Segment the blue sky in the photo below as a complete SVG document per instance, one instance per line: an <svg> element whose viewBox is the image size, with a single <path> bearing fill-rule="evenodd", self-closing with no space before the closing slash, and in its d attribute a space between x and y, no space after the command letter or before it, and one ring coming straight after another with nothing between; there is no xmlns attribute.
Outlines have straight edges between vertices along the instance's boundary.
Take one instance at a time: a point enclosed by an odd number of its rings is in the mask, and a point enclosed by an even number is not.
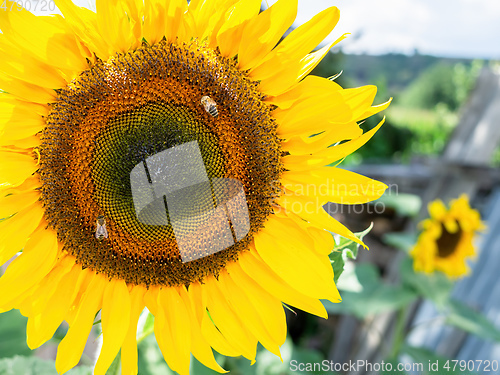
<svg viewBox="0 0 500 375"><path fill-rule="evenodd" d="M328 40L336 38L349 31L351 36L339 44L346 53L365 53L378 54L390 52L412 53L416 48L421 53L453 57L500 59L500 0L299 0L299 10L296 25L302 24L322 10L330 6L337 6L341 13L340 21ZM89 0L76 0L81 5L88 4ZM276 0L266 0L271 6Z"/></svg>

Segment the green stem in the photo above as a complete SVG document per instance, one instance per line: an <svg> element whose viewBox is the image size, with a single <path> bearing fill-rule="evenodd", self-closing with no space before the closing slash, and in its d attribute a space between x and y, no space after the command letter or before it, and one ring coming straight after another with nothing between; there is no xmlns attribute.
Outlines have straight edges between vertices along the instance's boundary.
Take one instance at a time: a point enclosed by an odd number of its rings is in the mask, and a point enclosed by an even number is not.
<svg viewBox="0 0 500 375"><path fill-rule="evenodd" d="M408 307L404 305L398 312L394 334L393 344L390 356L393 359L397 359L402 347L406 337L405 327L407 311Z"/></svg>
<svg viewBox="0 0 500 375"><path fill-rule="evenodd" d="M154 332L154 327L151 327L151 328L147 330L142 332L140 336L137 339L137 344L141 343L141 342L151 334Z"/></svg>

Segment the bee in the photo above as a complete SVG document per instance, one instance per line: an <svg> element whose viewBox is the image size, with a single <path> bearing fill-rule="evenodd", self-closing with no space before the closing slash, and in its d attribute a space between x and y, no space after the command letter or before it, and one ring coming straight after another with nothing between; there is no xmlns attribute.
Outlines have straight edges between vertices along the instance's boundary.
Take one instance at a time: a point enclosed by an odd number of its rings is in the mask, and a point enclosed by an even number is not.
<svg viewBox="0 0 500 375"><path fill-rule="evenodd" d="M108 238L108 232L107 232L105 219L103 215L99 215L97 218L96 224L97 228L96 227L95 237L100 240L102 240L104 238Z"/></svg>
<svg viewBox="0 0 500 375"><path fill-rule="evenodd" d="M204 108L211 116L216 117L218 116L217 104L216 103L213 99L208 96L203 96L201 99L201 103L204 107Z"/></svg>

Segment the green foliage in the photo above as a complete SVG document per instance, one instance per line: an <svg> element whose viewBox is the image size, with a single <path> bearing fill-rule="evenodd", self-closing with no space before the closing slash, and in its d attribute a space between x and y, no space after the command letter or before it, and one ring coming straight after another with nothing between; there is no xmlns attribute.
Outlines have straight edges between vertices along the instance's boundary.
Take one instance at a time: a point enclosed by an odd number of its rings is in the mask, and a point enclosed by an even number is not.
<svg viewBox="0 0 500 375"><path fill-rule="evenodd" d="M434 302L439 309L447 305L453 285L452 281L445 275L439 272L428 274L413 271L413 261L408 257L401 262L400 271L402 279L404 285L409 288L415 291L415 293Z"/></svg>
<svg viewBox="0 0 500 375"><path fill-rule="evenodd" d="M360 245L352 240L342 237L340 237L335 246L331 254L329 255L334 273L334 280L336 284L340 276L344 270L345 262L349 259L356 259ZM355 236L361 240L370 232L373 227L373 222L367 229L361 232L354 233Z"/></svg>
<svg viewBox="0 0 500 375"><path fill-rule="evenodd" d="M121 373L121 350L116 356L110 366L106 372L106 375L120 375Z"/></svg>
<svg viewBox="0 0 500 375"><path fill-rule="evenodd" d="M451 64L448 62L438 62L423 72L419 78L410 84L408 87L395 101L404 107L428 109L433 109L438 105L444 105L448 110L453 111L457 110L466 99L469 91L473 86L482 64L479 62L475 62L468 66L461 63Z"/></svg>
<svg viewBox="0 0 500 375"><path fill-rule="evenodd" d="M368 264L359 264L354 270L355 275L358 282L361 287L360 291L341 291L342 302L335 304L328 301L322 301L328 312L339 314L352 314L360 318L377 314L383 312L395 310L407 305L415 299L418 295L412 290L400 285L389 285L382 281L379 273L375 266Z"/></svg>
<svg viewBox="0 0 500 375"><path fill-rule="evenodd" d="M0 375L57 375L54 361L49 361L34 357L14 356L16 357L1 359L0 362ZM92 368L84 366L79 366L65 373L67 375L92 375Z"/></svg>
<svg viewBox="0 0 500 375"><path fill-rule="evenodd" d="M405 346L403 349L403 353L407 354L413 359L414 363L423 364L423 373L421 374L428 375L444 374L451 375L472 375L478 374L465 371L460 371L460 366L454 366L454 362L444 357L436 355L435 353L427 349L409 346Z"/></svg>
<svg viewBox="0 0 500 375"><path fill-rule="evenodd" d="M404 233L388 233L384 234L382 238L385 243L395 248L403 251L408 252L412 249L415 244L417 240L417 236L413 233L402 232Z"/></svg>
<svg viewBox="0 0 500 375"><path fill-rule="evenodd" d="M167 375L174 375L174 372L172 372L164 360L163 356L155 339L154 335L149 335L142 340L138 345L138 357L139 355L138 370L139 374L144 375L154 375L158 374Z"/></svg>
<svg viewBox="0 0 500 375"><path fill-rule="evenodd" d="M412 56L393 54L379 56L357 55L346 55L341 52L328 54L312 73L326 78L343 71L343 74L335 80L344 87L355 87L368 84L376 85L378 89L374 104L379 104L394 96L394 101L386 112L386 122L371 141L345 160L347 164L393 160L406 161L416 154L427 155L436 155L441 152L458 120L458 110L466 100L475 82L483 62L464 59L450 59L421 55L416 53ZM363 126L365 131L373 128L382 119L382 115L376 115L366 120Z"/></svg>
<svg viewBox="0 0 500 375"><path fill-rule="evenodd" d="M0 315L0 358L10 357L16 355L29 355L31 351L26 343L26 330L27 318L21 315L18 310L12 310Z"/></svg>
<svg viewBox="0 0 500 375"><path fill-rule="evenodd" d="M401 156L406 159L415 154L436 155L440 153L444 147L453 129L458 122L458 114L449 110L445 105L438 105L433 109L424 109L412 107L407 107L393 103L387 111L387 115L397 128L410 132L411 136L408 140L405 149L401 152Z"/></svg>
<svg viewBox="0 0 500 375"><path fill-rule="evenodd" d="M395 210L398 215L403 216L415 217L421 209L422 201L420 197L416 195L396 192L396 194L390 194L393 192L386 192L375 202L381 203L387 208L391 208Z"/></svg>
<svg viewBox="0 0 500 375"><path fill-rule="evenodd" d="M373 138L354 153L346 158L345 164L359 164L362 162L370 162L368 163L383 162L395 158L399 158L405 155L406 151L410 146L414 136L411 130L396 125L391 117L387 116L384 124L373 137ZM383 114L377 114L367 119L361 126L365 132L370 130L376 126L383 118ZM384 101L390 98L385 96ZM375 103L379 104L383 100Z"/></svg>
<svg viewBox="0 0 500 375"><path fill-rule="evenodd" d="M492 340L500 342L500 332L484 315L461 302L457 300L451 300L447 307L448 311L446 315L446 324L452 325L458 328L487 340Z"/></svg>

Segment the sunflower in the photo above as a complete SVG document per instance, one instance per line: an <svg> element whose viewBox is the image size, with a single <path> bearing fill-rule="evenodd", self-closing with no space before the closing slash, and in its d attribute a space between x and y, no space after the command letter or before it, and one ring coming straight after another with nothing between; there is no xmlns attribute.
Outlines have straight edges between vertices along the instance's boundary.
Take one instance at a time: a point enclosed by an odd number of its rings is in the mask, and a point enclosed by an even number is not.
<svg viewBox="0 0 500 375"><path fill-rule="evenodd" d="M420 223L423 230L410 254L414 260L414 269L420 272L431 273L438 270L452 278L457 278L468 274L469 269L466 263L466 258L475 256L474 236L478 231L486 229L481 221L479 211L470 208L467 195L463 194L457 199L451 201L449 210L440 199L431 202L428 206L430 217Z"/></svg>
<svg viewBox="0 0 500 375"><path fill-rule="evenodd" d="M0 310L18 309L27 317L27 343L33 349L50 339L64 319L70 326L57 351L56 370L62 374L77 365L98 311L102 321L103 343L94 374L103 374L121 349L122 374L137 374L137 321L145 306L155 316L154 333L169 368L181 374L189 373L190 353L209 368L223 373L212 352L255 359L257 341L277 356L287 334L283 303L325 318L327 314L319 299L340 302L328 256L334 244L329 230L361 243L351 232L321 209L326 201L355 205L379 198L387 185L329 165L344 158L367 142L382 124L364 134L358 122L386 108L390 102L372 107L376 86L344 89L331 80L308 75L336 42L311 52L332 30L339 18L338 8L328 8L281 39L296 17L297 0L282 0L260 13L260 1L237 0L96 1L96 13L65 0L55 1L63 16L40 17L23 10L0 13L0 86L4 91L0 96L0 218L9 218L0 223L0 265L22 251L0 279Z"/></svg>

